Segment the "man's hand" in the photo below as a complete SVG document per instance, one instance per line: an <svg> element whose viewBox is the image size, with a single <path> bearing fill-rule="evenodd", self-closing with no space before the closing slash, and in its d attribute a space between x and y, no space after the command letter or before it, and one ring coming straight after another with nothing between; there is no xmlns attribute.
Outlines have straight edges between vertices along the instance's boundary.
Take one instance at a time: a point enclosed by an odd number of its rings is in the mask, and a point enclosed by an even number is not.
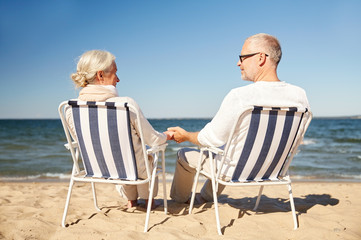
<svg viewBox="0 0 361 240"><path fill-rule="evenodd" d="M174 141L175 141L178 143L185 142L183 141L188 141L194 144L199 145L198 138L197 140L198 134L198 132L189 132L180 127L171 127L166 130L173 132L174 132L173 137Z"/></svg>
<svg viewBox="0 0 361 240"><path fill-rule="evenodd" d="M171 127L167 129L169 131L167 132L172 132L173 134L173 140L177 142L177 143L181 143L182 142L187 141L187 134L189 133L182 128L180 127Z"/></svg>

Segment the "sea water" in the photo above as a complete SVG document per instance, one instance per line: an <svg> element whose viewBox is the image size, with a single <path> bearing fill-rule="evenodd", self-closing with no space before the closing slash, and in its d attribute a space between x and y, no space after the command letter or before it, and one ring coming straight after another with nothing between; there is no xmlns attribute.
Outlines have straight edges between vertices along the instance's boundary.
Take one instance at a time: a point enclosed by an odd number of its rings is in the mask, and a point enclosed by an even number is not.
<svg viewBox="0 0 361 240"><path fill-rule="evenodd" d="M33 181L50 180L59 181L68 179L72 169L72 161L69 152L63 147L66 141L61 121L57 119L49 119L38 120L0 120L0 181ZM308 179L342 180L361 181L361 119L314 118L311 123L305 136L303 143L299 148L290 168L290 174L292 179L310 180ZM156 130L161 132L172 126L179 126L189 131L199 131L212 119L150 119L149 121ZM183 147L196 147L188 142L178 144L170 140L166 152L166 171L170 174L174 173L177 151Z"/></svg>

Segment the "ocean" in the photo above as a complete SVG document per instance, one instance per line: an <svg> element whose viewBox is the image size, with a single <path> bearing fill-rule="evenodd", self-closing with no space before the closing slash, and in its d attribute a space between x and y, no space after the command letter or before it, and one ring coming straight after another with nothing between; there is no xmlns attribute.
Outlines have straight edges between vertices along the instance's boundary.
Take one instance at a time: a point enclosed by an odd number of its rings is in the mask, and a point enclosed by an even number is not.
<svg viewBox="0 0 361 240"><path fill-rule="evenodd" d="M72 168L72 161L69 152L63 147L66 141L60 119L48 120L36 120L0 120L0 181L68 181ZM311 123L305 136L303 144L299 148L290 168L290 175L293 180L357 181L361 181L361 119L314 118ZM180 126L189 131L200 131L211 119L149 119L152 126L159 131L164 131L171 126ZM189 143L177 144L170 140L166 152L166 173L174 173L177 151L183 147L195 147Z"/></svg>

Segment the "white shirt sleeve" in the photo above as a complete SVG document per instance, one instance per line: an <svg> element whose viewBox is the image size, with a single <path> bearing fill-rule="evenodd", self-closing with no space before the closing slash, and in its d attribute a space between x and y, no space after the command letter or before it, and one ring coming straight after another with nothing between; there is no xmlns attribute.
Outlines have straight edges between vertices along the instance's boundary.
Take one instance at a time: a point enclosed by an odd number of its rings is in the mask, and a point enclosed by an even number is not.
<svg viewBox="0 0 361 240"><path fill-rule="evenodd" d="M122 96L121 101L125 101L132 105L138 110L139 114L140 123L142 130L145 143L147 145L152 147L153 146L159 145L165 143L167 140L167 136L163 133L156 131L145 117L137 103L132 98L128 97L123 97ZM131 121L133 126L136 130L137 133L139 133L138 125L137 120L134 114L131 114ZM120 98L111 98L113 99L109 99L106 101L116 100Z"/></svg>

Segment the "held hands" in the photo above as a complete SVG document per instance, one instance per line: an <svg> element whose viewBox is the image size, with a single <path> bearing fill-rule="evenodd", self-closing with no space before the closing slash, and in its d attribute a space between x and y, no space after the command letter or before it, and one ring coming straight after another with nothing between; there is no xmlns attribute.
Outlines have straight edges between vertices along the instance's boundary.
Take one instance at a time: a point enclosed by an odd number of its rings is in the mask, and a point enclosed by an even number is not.
<svg viewBox="0 0 361 240"><path fill-rule="evenodd" d="M172 131L164 131L166 132L162 132L167 136L167 140L174 140L174 132Z"/></svg>
<svg viewBox="0 0 361 240"><path fill-rule="evenodd" d="M169 127L166 132L164 132L167 136L167 140L173 140L178 143L181 143L185 141L188 141L196 145L200 145L199 141L198 140L198 136L199 132L189 132L180 127Z"/></svg>
<svg viewBox="0 0 361 240"><path fill-rule="evenodd" d="M175 142L180 143L188 140L187 135L188 137L188 132L183 129L184 128L176 127L169 127L166 132L164 132L167 136L167 140L174 140ZM169 139L168 138L169 135Z"/></svg>

